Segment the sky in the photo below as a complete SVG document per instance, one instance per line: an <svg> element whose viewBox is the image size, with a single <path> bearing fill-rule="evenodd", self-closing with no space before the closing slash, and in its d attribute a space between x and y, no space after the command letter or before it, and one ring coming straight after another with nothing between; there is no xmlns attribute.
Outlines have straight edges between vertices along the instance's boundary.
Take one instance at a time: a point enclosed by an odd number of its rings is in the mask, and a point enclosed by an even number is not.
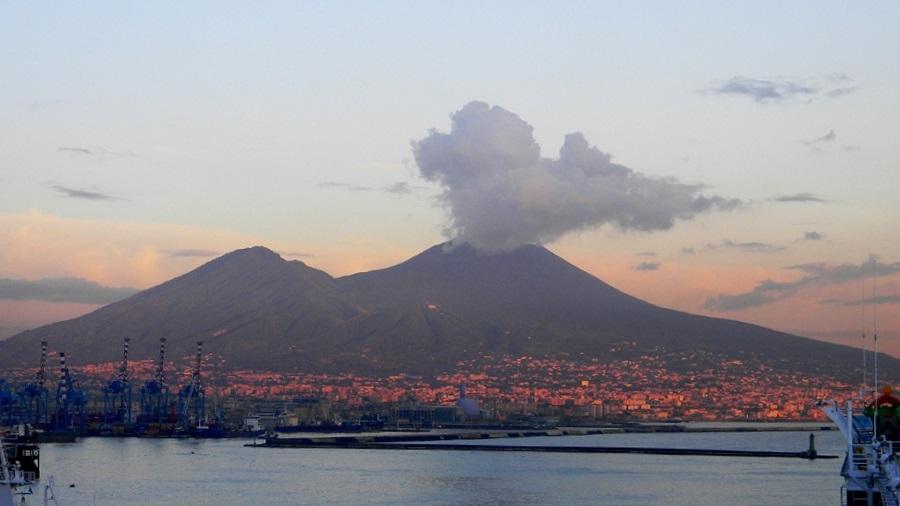
<svg viewBox="0 0 900 506"><path fill-rule="evenodd" d="M0 336L89 311L109 300L163 282L228 251L259 244L338 276L392 265L448 238L463 238L493 251L535 241L621 290L669 308L742 320L826 340L859 345L863 329L871 336L876 299L881 349L900 355L900 145L896 140L900 115L899 3L799 2L459 2L179 2L0 2L0 266Z"/></svg>

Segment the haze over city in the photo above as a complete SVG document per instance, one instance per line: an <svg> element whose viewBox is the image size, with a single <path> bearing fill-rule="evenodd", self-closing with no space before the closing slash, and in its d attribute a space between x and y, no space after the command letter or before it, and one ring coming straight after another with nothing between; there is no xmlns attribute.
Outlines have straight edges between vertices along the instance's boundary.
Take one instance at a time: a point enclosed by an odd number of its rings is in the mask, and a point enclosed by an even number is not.
<svg viewBox="0 0 900 506"><path fill-rule="evenodd" d="M625 292L668 308L741 320L823 340L858 345L864 301L877 296L882 349L900 354L900 254L896 119L900 109L900 68L893 63L900 38L896 30L897 5L881 4L858 10L845 3L715 5L648 3L635 8L572 3L555 8L500 2L485 5L309 4L6 4L0 13L9 23L0 34L5 76L0 86L0 337L81 314L179 275L231 250L260 244L336 276L390 266L446 239L460 238L490 252L536 242ZM874 264L879 270L877 293L860 279Z"/></svg>

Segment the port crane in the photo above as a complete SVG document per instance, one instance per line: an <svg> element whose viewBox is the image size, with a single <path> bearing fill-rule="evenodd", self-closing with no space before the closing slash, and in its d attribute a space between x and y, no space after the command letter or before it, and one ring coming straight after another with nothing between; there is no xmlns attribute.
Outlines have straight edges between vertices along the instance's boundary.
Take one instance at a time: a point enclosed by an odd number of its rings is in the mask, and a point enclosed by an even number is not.
<svg viewBox="0 0 900 506"><path fill-rule="evenodd" d="M169 387L166 385L164 367L165 361L165 350L166 338L160 338L160 345L159 356L154 378L149 381L145 382L140 391L140 422L144 424L151 423L161 423L165 421L168 415L169 403Z"/></svg>
<svg viewBox="0 0 900 506"><path fill-rule="evenodd" d="M197 341L195 361L191 372L191 376L188 382L180 391L178 397L178 407L179 425L182 430L196 429L199 426L205 425L205 394L201 379L202 349L202 341Z"/></svg>
<svg viewBox="0 0 900 506"><path fill-rule="evenodd" d="M85 409L87 402L87 397L84 391L80 389L73 378L67 365L65 353L60 352L60 377L57 385L54 424L54 430L74 430L82 431L86 422Z"/></svg>
<svg viewBox="0 0 900 506"><path fill-rule="evenodd" d="M128 361L128 355L130 338L124 338L122 362L119 367L117 376L110 380L102 390L104 398L103 417L103 422L106 426L117 424L130 424L132 420L132 391L129 374Z"/></svg>
<svg viewBox="0 0 900 506"><path fill-rule="evenodd" d="M19 422L35 427L44 426L50 422L49 409L49 392L46 387L47 343L44 339L41 343L41 350L40 365L33 382L27 384L17 392L19 408Z"/></svg>

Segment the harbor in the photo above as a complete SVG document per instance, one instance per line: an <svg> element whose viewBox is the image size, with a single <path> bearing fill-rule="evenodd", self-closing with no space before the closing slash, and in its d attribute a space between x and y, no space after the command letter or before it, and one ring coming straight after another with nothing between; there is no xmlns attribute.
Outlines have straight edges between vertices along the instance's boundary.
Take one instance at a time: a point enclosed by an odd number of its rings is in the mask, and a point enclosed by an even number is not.
<svg viewBox="0 0 900 506"><path fill-rule="evenodd" d="M265 449L244 447L251 439L85 438L77 444L46 443L42 445L42 475L56 475L62 504L96 504L100 506L159 506L171 504L228 505L245 504L248 483L254 483L252 498L257 504L393 504L462 505L483 503L532 505L549 504L593 505L688 504L713 505L724 496L735 505L768 504L816 505L832 504L839 484L839 459L712 457L689 455L658 456L637 453L615 454L479 451L380 450L348 448ZM456 444L486 444L560 446L667 447L772 451L806 449L808 432L629 433L460 441ZM824 431L815 434L820 454L839 454L843 448L839 431ZM688 484L704 482L702 496ZM153 484L145 479L152 474Z"/></svg>

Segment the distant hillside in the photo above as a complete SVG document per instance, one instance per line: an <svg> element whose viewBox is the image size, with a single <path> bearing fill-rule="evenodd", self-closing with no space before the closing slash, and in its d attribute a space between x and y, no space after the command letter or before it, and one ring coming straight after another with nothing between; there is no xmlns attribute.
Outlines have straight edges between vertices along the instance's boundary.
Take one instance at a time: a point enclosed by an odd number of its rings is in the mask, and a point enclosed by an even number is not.
<svg viewBox="0 0 900 506"><path fill-rule="evenodd" d="M658 307L623 293L539 246L526 246L510 253L485 255L465 245L454 248L442 243L394 267L335 279L298 261L286 261L268 249L257 247L231 252L182 276L81 317L25 332L0 343L0 365L10 367L33 365L39 340L48 339L52 348L67 351L75 363L116 360L123 336L131 337L133 357L153 358L161 337L167 337L172 356L189 355L197 338L207 342L206 349L224 356L228 367L292 371L434 372L449 369L456 361L488 354L564 354L578 361L606 356L616 343L631 342L635 356L648 350L693 351L737 358L756 357L778 368L843 375L854 374L859 350L782 333L737 321L698 316ZM885 355L881 359L886 371L897 365L897 360Z"/></svg>

